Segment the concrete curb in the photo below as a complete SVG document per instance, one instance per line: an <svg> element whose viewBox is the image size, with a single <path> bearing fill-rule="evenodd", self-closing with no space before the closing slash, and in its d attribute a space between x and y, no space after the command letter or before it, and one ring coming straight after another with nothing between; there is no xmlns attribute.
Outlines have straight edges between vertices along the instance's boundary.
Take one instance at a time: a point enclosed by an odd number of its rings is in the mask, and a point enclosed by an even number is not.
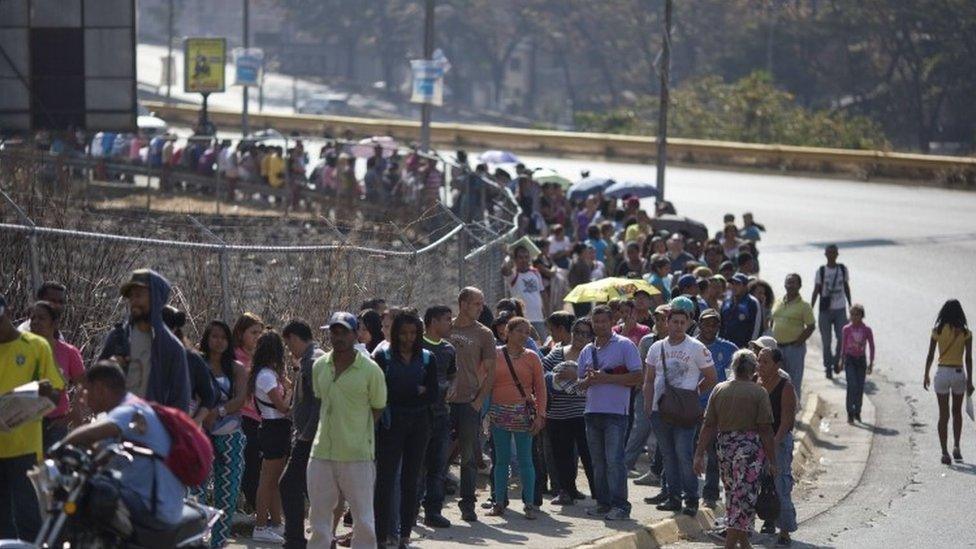
<svg viewBox="0 0 976 549"><path fill-rule="evenodd" d="M635 549L658 548L690 538L702 536L708 530L715 526L716 518L725 515L724 506L720 503L715 510L702 508L696 517L681 515L651 523L643 524L639 530L611 535L592 542L575 546L581 549ZM793 474L796 479L816 469L818 457L817 453L816 440L819 435L822 418L827 414L827 401L815 393L811 393L806 398L799 418L794 429Z"/></svg>

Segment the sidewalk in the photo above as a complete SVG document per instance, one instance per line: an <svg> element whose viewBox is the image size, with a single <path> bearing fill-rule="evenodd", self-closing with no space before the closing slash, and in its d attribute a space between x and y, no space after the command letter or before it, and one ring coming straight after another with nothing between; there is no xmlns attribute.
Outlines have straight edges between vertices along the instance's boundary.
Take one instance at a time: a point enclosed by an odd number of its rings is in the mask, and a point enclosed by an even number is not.
<svg viewBox="0 0 976 549"><path fill-rule="evenodd" d="M714 525L715 514L722 515L721 506L714 512L703 507L695 518L660 511L643 502L643 498L656 495L660 488L637 486L628 481L629 499L633 505L632 520L625 522L607 522L586 516L585 511L594 501L589 499L572 506L553 506L546 497L537 520L528 522L524 517L517 487L510 490L511 506L504 517L486 517L483 509L478 508L479 521L473 524L461 521L455 497L449 497L443 514L453 522L452 528L440 530L428 528L419 523L414 529L412 543L420 547L440 548L455 547L460 544L496 547L511 546L546 547L581 547L607 549L646 547L658 547L683 540L704 539L704 531ZM804 381L803 407L798 417L794 458L794 471L798 478L793 500L812 500L812 504L798 508L800 523L821 513L841 499L857 485L869 454L875 415L874 406L866 398L862 414L865 425L851 426L846 424L844 381L826 381L819 364L819 352L812 348L807 357L807 369ZM487 499L487 476L479 475L479 503ZM230 547L261 547L245 538L233 539ZM584 493L590 494L581 470L577 484ZM643 459L637 466L645 471L648 464ZM339 533L347 532L348 528L340 526ZM457 475L457 466L452 466L452 472ZM802 525L798 538L802 541Z"/></svg>

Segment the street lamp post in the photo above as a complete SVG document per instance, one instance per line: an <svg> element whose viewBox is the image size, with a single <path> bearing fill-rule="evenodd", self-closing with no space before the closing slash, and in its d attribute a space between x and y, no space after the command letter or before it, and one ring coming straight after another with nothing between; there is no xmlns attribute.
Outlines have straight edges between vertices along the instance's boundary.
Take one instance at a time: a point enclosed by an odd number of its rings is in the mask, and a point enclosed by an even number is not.
<svg viewBox="0 0 976 549"><path fill-rule="evenodd" d="M665 171L667 159L667 123L669 100L669 83L672 7L672 0L665 0L665 10L663 34L663 48L659 70L660 80L660 93L656 166L656 183L658 191L656 200L659 204L664 200L665 192Z"/></svg>
<svg viewBox="0 0 976 549"><path fill-rule="evenodd" d="M249 106L249 86L242 86L243 93L241 123L242 137L246 137L248 133L249 120L248 116ZM246 50L249 46L249 0L243 0L243 46Z"/></svg>
<svg viewBox="0 0 976 549"><path fill-rule="evenodd" d="M425 7L424 48L424 59L431 60L433 54L434 32L434 0L426 0ZM426 101L421 107L421 133L420 137L421 147L422 151L430 151L430 145L431 105Z"/></svg>

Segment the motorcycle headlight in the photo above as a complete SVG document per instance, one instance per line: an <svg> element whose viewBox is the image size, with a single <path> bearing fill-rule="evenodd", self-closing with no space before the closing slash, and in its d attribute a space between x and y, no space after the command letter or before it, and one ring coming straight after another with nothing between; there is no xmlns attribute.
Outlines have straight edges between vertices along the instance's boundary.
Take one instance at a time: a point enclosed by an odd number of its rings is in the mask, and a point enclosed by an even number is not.
<svg viewBox="0 0 976 549"><path fill-rule="evenodd" d="M52 507L54 491L58 486L62 476L54 460L50 459L46 459L45 461L37 465L28 472L28 477L37 495L42 520L46 519L48 514Z"/></svg>

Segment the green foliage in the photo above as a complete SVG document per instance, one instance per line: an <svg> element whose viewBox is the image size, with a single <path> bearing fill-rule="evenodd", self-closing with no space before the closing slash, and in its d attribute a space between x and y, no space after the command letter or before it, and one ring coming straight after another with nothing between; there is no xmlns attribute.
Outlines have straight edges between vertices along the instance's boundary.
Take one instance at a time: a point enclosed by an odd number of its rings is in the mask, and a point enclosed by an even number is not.
<svg viewBox="0 0 976 549"><path fill-rule="evenodd" d="M670 136L703 139L857 149L888 149L889 145L880 127L868 118L823 110L809 110L797 104L793 95L775 86L767 73L756 71L732 83L727 83L717 76L708 76L695 79L672 91L668 125ZM581 131L650 135L657 134L658 96L642 96L632 106L601 112L586 111L576 114L576 125Z"/></svg>

